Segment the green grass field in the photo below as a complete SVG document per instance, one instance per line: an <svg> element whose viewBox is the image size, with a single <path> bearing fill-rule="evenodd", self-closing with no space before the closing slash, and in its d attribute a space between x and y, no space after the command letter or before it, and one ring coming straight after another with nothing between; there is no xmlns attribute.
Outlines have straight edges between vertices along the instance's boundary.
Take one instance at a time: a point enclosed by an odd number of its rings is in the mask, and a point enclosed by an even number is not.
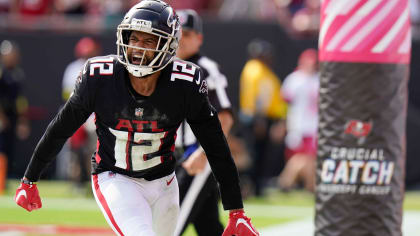
<svg viewBox="0 0 420 236"><path fill-rule="evenodd" d="M39 210L30 213L19 207L13 201L14 192L18 184L18 181L9 181L6 193L0 197L0 226L9 224L18 225L52 225L67 226L92 227L108 229L109 228L96 203L92 196L81 196L74 193L69 182L55 181L41 181L38 186L43 202L43 208ZM259 229L269 226L276 225L301 219L313 215L314 198L313 195L302 191L298 191L287 193L281 193L278 191L273 190L268 192L267 197L263 198L250 198L245 201L245 207L248 215L252 217L253 224ZM420 192L411 192L406 194L404 205L404 210L411 210L420 211ZM189 227L184 235L191 236L196 235L193 228ZM227 222L227 212L223 211L222 220ZM18 234L32 236L45 234ZM47 234L50 235L67 235L65 234Z"/></svg>

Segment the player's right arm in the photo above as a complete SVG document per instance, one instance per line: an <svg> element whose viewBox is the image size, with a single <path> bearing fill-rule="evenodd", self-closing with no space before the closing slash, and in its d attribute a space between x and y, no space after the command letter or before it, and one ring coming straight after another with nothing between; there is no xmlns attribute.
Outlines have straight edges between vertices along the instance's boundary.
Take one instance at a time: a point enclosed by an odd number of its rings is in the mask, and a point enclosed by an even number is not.
<svg viewBox="0 0 420 236"><path fill-rule="evenodd" d="M93 98L94 88L90 88L94 85L89 80L88 76L89 74L87 70L88 62L82 72L77 79L74 93L55 117L50 123L42 137L38 143L31 158L29 165L28 165L22 182L16 192L15 200L17 204L29 211L40 208L41 204L35 182L38 181L42 172L55 158L68 138L72 136L75 131L84 123L93 111Z"/></svg>

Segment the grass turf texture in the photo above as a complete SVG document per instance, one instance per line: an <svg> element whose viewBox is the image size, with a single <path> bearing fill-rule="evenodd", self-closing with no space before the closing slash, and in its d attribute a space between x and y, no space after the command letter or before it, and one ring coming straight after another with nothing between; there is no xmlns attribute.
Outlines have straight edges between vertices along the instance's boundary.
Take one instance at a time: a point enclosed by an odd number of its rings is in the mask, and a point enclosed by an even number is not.
<svg viewBox="0 0 420 236"><path fill-rule="evenodd" d="M19 183L17 180L8 181L8 187L5 194L0 197L0 224L48 225L60 225L69 226L92 227L109 228L92 195L88 185L88 196L81 196L72 192L72 186L69 182L59 181L41 181L38 186L43 203L43 209L29 213L16 205L13 200L14 192ZM272 190L268 192L267 196L263 198L250 198L245 201L245 207L248 216L252 216L252 223L259 229L271 225L275 225L300 219L311 214L314 204L314 195L301 191L295 191L287 193ZM404 204L404 210L420 210L420 192L407 192ZM191 225L184 235L189 236L196 235L195 231ZM221 220L226 224L228 216L228 212L222 211ZM29 236L34 236L38 234L25 234ZM66 236L62 234L59 236Z"/></svg>

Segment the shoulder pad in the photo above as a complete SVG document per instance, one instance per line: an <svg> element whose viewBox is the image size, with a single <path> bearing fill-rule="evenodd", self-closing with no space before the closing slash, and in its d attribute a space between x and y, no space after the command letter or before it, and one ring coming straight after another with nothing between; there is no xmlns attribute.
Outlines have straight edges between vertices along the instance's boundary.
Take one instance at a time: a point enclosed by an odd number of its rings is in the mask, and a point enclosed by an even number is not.
<svg viewBox="0 0 420 236"><path fill-rule="evenodd" d="M97 77L95 78L104 77L108 77L113 75L115 71L117 62L118 62L117 57L114 55L107 55L109 56L104 56L96 57L88 59L84 66L83 71L83 75L87 76L88 77Z"/></svg>
<svg viewBox="0 0 420 236"><path fill-rule="evenodd" d="M200 76L199 74L200 68L199 66L191 62L186 61L178 59L176 59L168 66L172 66L171 71L171 76L170 80L173 81L181 80L186 81L192 82Z"/></svg>
<svg viewBox="0 0 420 236"><path fill-rule="evenodd" d="M172 62L172 69L171 73L170 80L174 82L179 81L183 81L185 85L193 90L197 91L200 93L208 93L207 83L205 79L202 74L202 69L197 65L191 62L186 61L177 59Z"/></svg>

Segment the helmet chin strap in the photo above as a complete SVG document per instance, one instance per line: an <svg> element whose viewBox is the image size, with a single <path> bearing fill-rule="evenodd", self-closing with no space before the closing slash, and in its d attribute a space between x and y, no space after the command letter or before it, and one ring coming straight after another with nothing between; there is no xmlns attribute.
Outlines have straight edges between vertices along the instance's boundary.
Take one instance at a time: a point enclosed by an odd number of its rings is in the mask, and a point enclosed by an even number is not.
<svg viewBox="0 0 420 236"><path fill-rule="evenodd" d="M132 66L134 65L127 64L126 67L129 73L136 77L143 77L147 75L151 74L155 72L152 68L139 68L136 66Z"/></svg>

